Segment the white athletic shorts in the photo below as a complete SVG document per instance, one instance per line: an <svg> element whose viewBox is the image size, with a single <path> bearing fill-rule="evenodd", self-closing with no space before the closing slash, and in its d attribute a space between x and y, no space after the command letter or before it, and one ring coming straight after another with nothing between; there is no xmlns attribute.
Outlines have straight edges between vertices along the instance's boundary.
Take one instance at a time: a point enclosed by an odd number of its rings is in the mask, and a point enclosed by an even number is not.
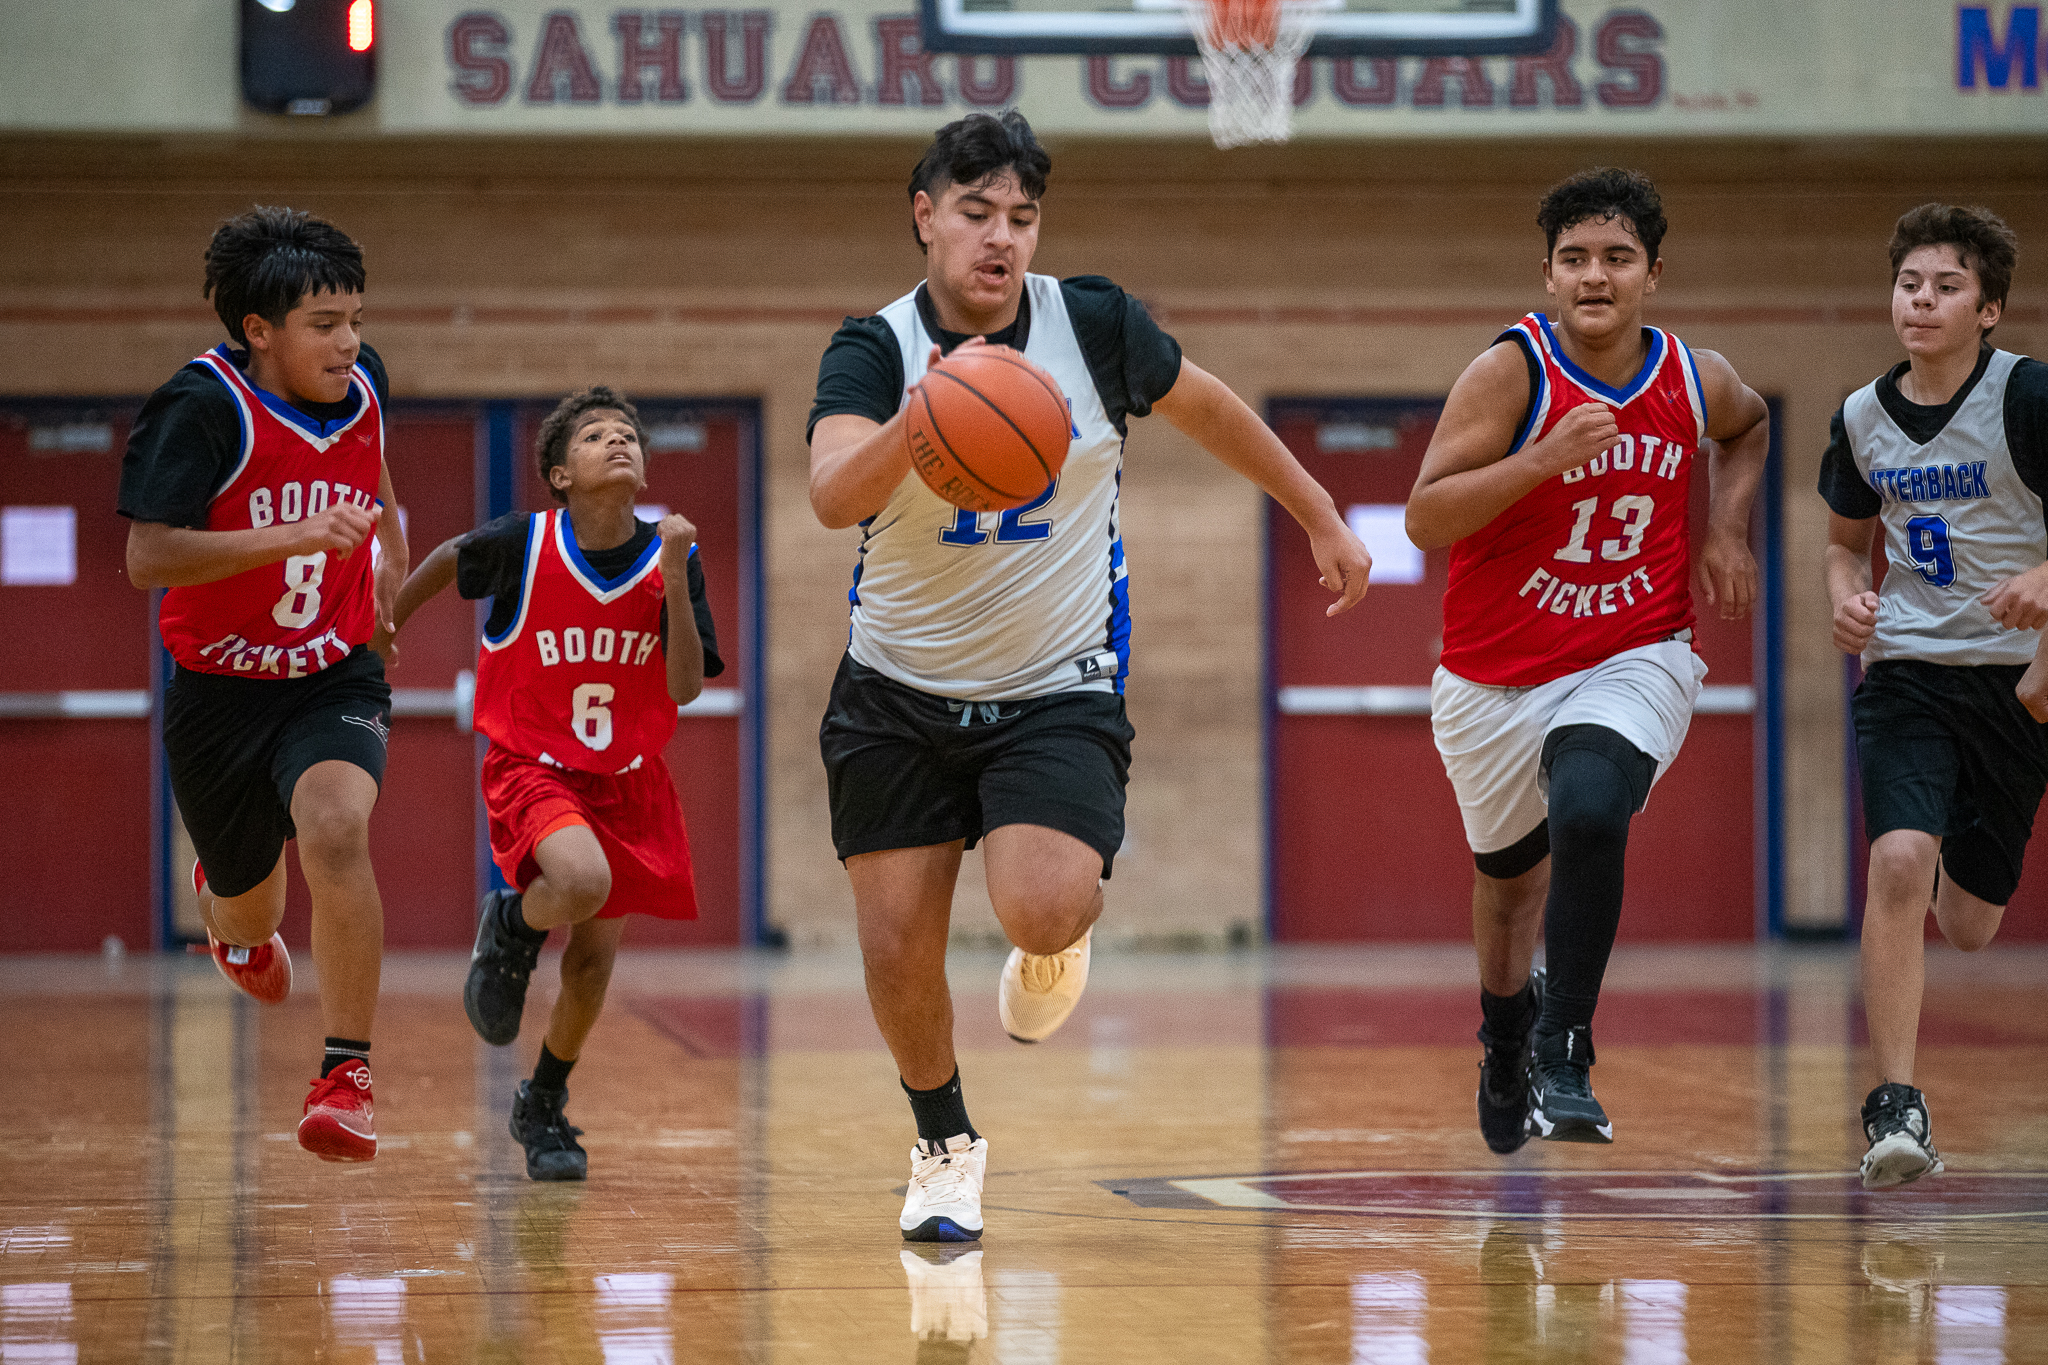
<svg viewBox="0 0 2048 1365"><path fill-rule="evenodd" d="M1431 687L1431 718L1435 741L1460 804L1469 848L1476 854L1502 851L1530 834L1547 815L1547 784L1540 770L1544 739L1553 728L1589 723L1612 729L1655 760L1658 779L1679 753L1708 668L1685 639L1671 639L1619 653L1590 668L1531 687L1495 687L1472 682L1438 667Z"/></svg>

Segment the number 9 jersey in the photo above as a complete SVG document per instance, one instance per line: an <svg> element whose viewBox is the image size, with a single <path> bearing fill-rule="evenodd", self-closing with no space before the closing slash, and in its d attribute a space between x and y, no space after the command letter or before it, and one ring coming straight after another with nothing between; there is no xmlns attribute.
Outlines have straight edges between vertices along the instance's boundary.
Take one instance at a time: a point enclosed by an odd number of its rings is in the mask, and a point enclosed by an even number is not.
<svg viewBox="0 0 2048 1365"><path fill-rule="evenodd" d="M325 551L290 558L205 584L168 588L160 606L160 630L166 647L181 666L192 671L269 679L305 677L338 663L371 636L374 623L373 536L345 557ZM346 501L372 511L378 507L384 444L381 408L369 375L359 363L351 371L351 394L361 398L352 415L332 421L314 419L248 383L224 345L194 361L224 384L239 414L241 441L239 460L207 506L206 531L237 531L298 522Z"/></svg>
<svg viewBox="0 0 2048 1365"><path fill-rule="evenodd" d="M636 770L659 757L677 727L677 706L668 693L662 619L665 585L659 562L662 541L657 537L614 579L601 578L582 554L564 509L531 514L517 613L500 635L485 634L476 678L475 727L500 749L553 766L606 775ZM692 630L695 622L686 616L671 627Z"/></svg>
<svg viewBox="0 0 2048 1365"><path fill-rule="evenodd" d="M1487 525L1453 545L1444 608L1442 666L1460 678L1490 686L1532 687L1594 666L1619 653L1670 638L1692 627L1689 529L1691 484L1697 450L1704 440L1708 417L1694 359L1681 340L1656 328L1643 328L1648 350L1640 370L1623 388L1614 389L1570 362L1543 314L1530 314L1498 338L1517 342L1529 360L1534 387L1527 417L1508 455L1542 439L1568 411L1592 401L1610 406L1621 433L1617 443L1584 465L1544 481Z"/></svg>

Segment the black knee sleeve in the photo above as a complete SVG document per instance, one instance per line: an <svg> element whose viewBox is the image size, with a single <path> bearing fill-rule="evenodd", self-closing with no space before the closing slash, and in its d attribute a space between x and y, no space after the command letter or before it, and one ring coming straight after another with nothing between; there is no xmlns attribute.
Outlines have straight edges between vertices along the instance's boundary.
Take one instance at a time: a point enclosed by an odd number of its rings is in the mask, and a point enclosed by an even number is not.
<svg viewBox="0 0 2048 1365"><path fill-rule="evenodd" d="M1513 880L1532 870L1550 853L1548 819L1540 822L1530 833L1506 848L1473 855L1476 869L1484 876L1497 880Z"/></svg>
<svg viewBox="0 0 2048 1365"><path fill-rule="evenodd" d="M1603 769L1609 768L1622 785L1624 806L1621 812L1622 820L1643 809L1656 773L1656 761L1614 730L1599 725L1579 724L1555 728L1546 735L1540 761L1549 787L1550 819L1554 825L1559 819L1558 804L1560 796L1557 767L1560 759L1569 756L1569 779L1564 784L1567 803L1578 810L1609 806L1616 800L1615 789ZM1604 760L1604 764L1579 761L1586 758Z"/></svg>
<svg viewBox="0 0 2048 1365"><path fill-rule="evenodd" d="M1622 906L1624 866L1630 818L1645 803L1656 763L1612 729L1593 725L1562 727L1546 736L1542 759L1548 779L1549 822L1553 861L1545 924L1549 981L1539 1033L1548 1034L1591 1022Z"/></svg>

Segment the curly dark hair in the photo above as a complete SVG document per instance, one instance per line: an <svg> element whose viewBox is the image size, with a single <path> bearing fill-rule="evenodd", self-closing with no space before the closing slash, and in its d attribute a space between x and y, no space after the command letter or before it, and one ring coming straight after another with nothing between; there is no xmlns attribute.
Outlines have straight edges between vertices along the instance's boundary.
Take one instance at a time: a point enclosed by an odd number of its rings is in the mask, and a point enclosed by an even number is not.
<svg viewBox="0 0 2048 1365"><path fill-rule="evenodd" d="M541 423L536 444L538 473L556 502L565 503L567 497L549 480L549 470L565 463L568 444L586 414L600 410L617 411L632 426L644 454L649 439L635 406L622 395L604 385L594 385L565 396Z"/></svg>
<svg viewBox="0 0 2048 1365"><path fill-rule="evenodd" d="M258 206L221 224L206 249L203 297L209 297L234 342L248 345L242 321L252 313L278 326L306 295L324 292L361 293L366 283L361 246L331 224L291 208Z"/></svg>
<svg viewBox="0 0 2048 1365"><path fill-rule="evenodd" d="M1014 173L1025 195L1034 202L1044 196L1052 162L1021 112L1011 108L999 116L976 112L942 127L912 172L907 193L913 204L921 190L936 200L949 184L980 185L1006 172ZM912 229L921 251L928 250L913 216Z"/></svg>
<svg viewBox="0 0 2048 1365"><path fill-rule="evenodd" d="M1639 172L1619 168L1599 167L1580 172L1550 188L1541 200L1536 222L1546 235L1546 253L1554 253L1558 237L1571 227L1590 220L1623 220L1642 244L1651 263L1657 260L1667 227L1660 196L1652 180Z"/></svg>
<svg viewBox="0 0 2048 1365"><path fill-rule="evenodd" d="M2018 237L1999 215L1984 207L1928 203L1910 210L1899 218L1888 248L1894 282L1906 256L1919 247L1944 244L1954 247L1963 263L1976 272L1980 285L1979 308L1994 301L2002 306L2007 298L2018 254Z"/></svg>

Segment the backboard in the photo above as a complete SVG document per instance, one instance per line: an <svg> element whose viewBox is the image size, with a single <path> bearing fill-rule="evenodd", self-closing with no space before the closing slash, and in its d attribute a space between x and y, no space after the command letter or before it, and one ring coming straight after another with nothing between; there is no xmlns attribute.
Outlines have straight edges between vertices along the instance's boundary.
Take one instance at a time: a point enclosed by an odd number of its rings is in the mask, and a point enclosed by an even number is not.
<svg viewBox="0 0 2048 1365"><path fill-rule="evenodd" d="M934 51L998 54L1070 54L1155 53L1192 56L1196 51L1186 12L1177 6L1160 7L1143 0L922 0L924 48ZM1548 50L1555 36L1558 0L1346 0L1317 17L1317 35L1308 52L1316 56L1535 54Z"/></svg>

